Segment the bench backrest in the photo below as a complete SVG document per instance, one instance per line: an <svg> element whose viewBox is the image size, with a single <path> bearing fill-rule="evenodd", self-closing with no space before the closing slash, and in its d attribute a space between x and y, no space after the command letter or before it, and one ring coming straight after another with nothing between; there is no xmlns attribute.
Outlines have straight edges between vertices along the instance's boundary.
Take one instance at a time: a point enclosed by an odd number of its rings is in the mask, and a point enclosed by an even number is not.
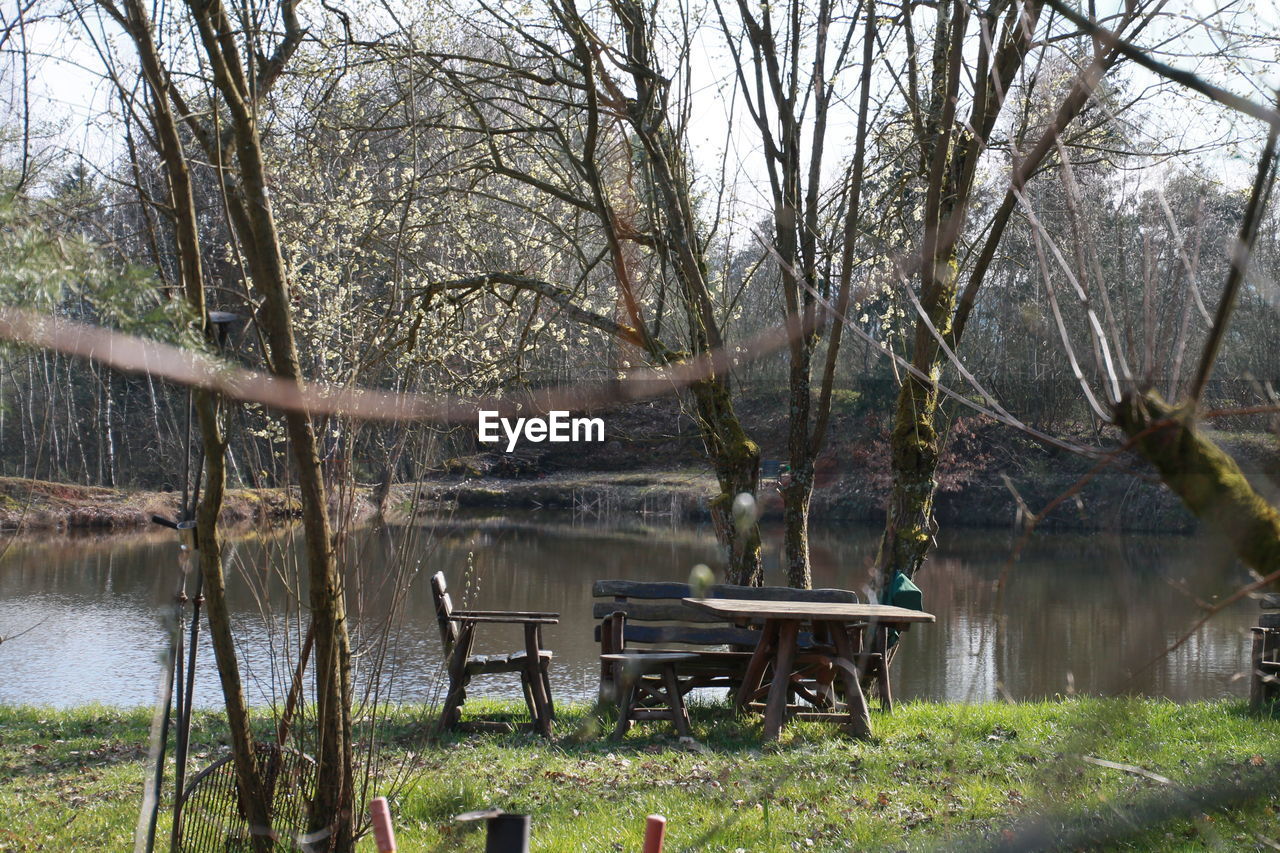
<svg viewBox="0 0 1280 853"><path fill-rule="evenodd" d="M682 603L681 599L694 595L690 585L676 582L650 582L619 580L600 580L593 584L592 597L613 599L593 603L593 617L598 620L606 619L616 612L627 614L623 638L624 643L755 646L761 632L733 624L711 614L696 611ZM758 587L718 584L709 587L703 595L708 598L731 598L751 600L796 601L832 603L858 603L857 592L838 589L799 589L788 587ZM680 624L641 625L637 622L684 623ZM596 631L598 640L601 628L597 625Z"/></svg>
<svg viewBox="0 0 1280 853"><path fill-rule="evenodd" d="M453 608L451 598L447 590L447 584L443 572L437 572L430 578L430 583L445 659L448 659L458 638L458 627L456 622L451 619Z"/></svg>

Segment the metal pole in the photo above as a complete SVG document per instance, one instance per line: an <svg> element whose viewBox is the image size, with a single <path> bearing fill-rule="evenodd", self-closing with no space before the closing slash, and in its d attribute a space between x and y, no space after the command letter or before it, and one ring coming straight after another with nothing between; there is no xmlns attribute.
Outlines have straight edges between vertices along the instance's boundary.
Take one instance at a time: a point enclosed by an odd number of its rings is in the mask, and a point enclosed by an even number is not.
<svg viewBox="0 0 1280 853"><path fill-rule="evenodd" d="M186 692L182 705L182 711L179 715L175 749L175 772L174 795L170 851L177 851L181 830L181 817L194 695L195 679L195 667L198 648L203 579L202 572L197 572L194 595L192 601L192 612L185 691L180 688L180 693Z"/></svg>
<svg viewBox="0 0 1280 853"><path fill-rule="evenodd" d="M190 570L190 553L194 545L195 522L172 523L166 520L152 518L158 522L179 530L181 538L179 557L180 579L175 595L173 620L171 624L166 659L166 670L162 701L164 709L157 752L157 756L151 786L152 800L145 849L148 853L153 852L163 779L165 757L170 719L170 710L173 700L173 688L178 656L177 650L181 640L181 621L183 608L186 598L185 589L187 576Z"/></svg>

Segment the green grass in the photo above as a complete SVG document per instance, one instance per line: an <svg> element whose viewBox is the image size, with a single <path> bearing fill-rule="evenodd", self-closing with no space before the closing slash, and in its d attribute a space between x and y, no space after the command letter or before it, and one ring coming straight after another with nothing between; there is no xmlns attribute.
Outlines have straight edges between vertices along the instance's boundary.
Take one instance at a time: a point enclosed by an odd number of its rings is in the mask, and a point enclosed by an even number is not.
<svg viewBox="0 0 1280 853"><path fill-rule="evenodd" d="M391 796L401 850L482 850L482 830L453 822L457 813L490 806L533 815L533 849L551 851L639 850L645 814L662 813L669 819L668 850L698 849L731 851L942 848L984 837L991 840L1048 811L1087 824L1125 813L1136 802L1171 797L1175 788L1140 773L1099 766L1085 756L1131 766L1183 785L1250 777L1280 760L1280 720L1250 716L1238 702L1184 704L1138 699L1077 699L1060 702L974 705L907 703L890 716L874 716L876 741L861 744L822 724L792 724L779 745L760 748L758 719L737 719L722 705L693 707L696 746L676 744L665 723L639 724L622 744L598 736L602 724L584 707L562 709L555 740L549 743L523 733L457 735L433 741L423 708L400 709L380 728L379 775L371 789ZM66 711L0 707L0 850L128 851L145 776L148 713L90 707ZM1260 848L1259 837L1280 837L1279 789L1242 806L1151 827L1115 849L1180 850ZM225 751L216 714L201 714L195 724L192 766L203 766ZM468 703L467 716L509 712L511 707ZM375 849L367 838L360 851Z"/></svg>

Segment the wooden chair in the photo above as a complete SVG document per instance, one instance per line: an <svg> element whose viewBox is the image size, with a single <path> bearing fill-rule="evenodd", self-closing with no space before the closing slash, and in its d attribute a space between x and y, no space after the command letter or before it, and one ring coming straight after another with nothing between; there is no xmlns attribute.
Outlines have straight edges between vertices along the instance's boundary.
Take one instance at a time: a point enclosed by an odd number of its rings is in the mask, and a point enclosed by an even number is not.
<svg viewBox="0 0 1280 853"><path fill-rule="evenodd" d="M553 652L542 648L541 626L559 623L559 613L541 612L454 610L443 572L437 572L430 581L449 679L449 688L440 722L441 729L455 728L459 724L467 687L474 676L504 673L520 673L525 702L529 708L533 730L550 737L554 712L549 674ZM516 624L524 626L524 650L501 655L472 655L477 624Z"/></svg>

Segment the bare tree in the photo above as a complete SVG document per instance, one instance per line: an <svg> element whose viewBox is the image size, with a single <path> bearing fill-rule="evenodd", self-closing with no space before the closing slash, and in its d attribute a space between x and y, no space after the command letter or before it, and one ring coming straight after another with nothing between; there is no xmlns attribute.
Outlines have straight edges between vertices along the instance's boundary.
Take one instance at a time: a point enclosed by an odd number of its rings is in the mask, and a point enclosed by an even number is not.
<svg viewBox="0 0 1280 853"><path fill-rule="evenodd" d="M732 56L742 98L753 121L767 169L773 221L772 253L780 270L789 343L788 476L780 488L784 507L785 545L789 585L805 588L812 586L808 543L809 511L814 485L815 461L826 442L836 370L846 315L850 307L855 248L860 227L862 188L865 175L873 64L876 48L877 20L874 0L852 6L820 0L816 5L802 0L781 4L760 4L758 11L739 0L734 17L717 1L718 17ZM830 117L839 77L850 67L861 15L864 20L854 150L836 194L824 184ZM826 348L816 404L812 397L813 360L825 334ZM840 207L843 221L835 239L825 240L831 208ZM831 286L832 277L839 276L834 292Z"/></svg>
<svg viewBox="0 0 1280 853"><path fill-rule="evenodd" d="M592 237L604 244L583 256L607 261L616 316L594 308L583 293L519 271L496 270L428 284L424 296L503 289L540 298L573 321L601 330L655 367L670 368L726 348L724 313L720 312L708 261L706 226L702 222L682 133L688 102L679 102L672 81L687 74L689 32L676 33L677 47L659 48L660 31L652 10L637 2L618 0L587 14L570 2L551 2L548 33L535 33L526 24L497 9L488 10L517 37L523 52L510 51L499 57L432 56L432 66L455 83L473 122L469 127L487 151L486 171L534 189L551 201L591 216ZM717 532L727 551L730 577L737 583L762 584L760 540L754 505L761 454L735 412L729 370L717 367L688 386L696 421L721 493L710 502ZM503 151L518 139L527 140L536 153ZM665 54L675 55L676 70L663 67ZM669 278L674 304L666 303ZM679 346L665 342L679 335Z"/></svg>
<svg viewBox="0 0 1280 853"><path fill-rule="evenodd" d="M250 825L270 829L270 818L257 761L226 599L226 583L218 524L225 486L225 443L217 396L204 389L193 390L193 403L199 419L206 481L196 513L198 550L211 635L224 698L237 775ZM152 23L143 4L134 0L125 0L123 8L108 0L103 0L99 6L127 32L137 50L140 70L148 95L147 125L164 168L169 197L170 218L176 251L178 282L206 340L213 341L213 328L208 319L198 221L190 171L178 123L171 106L170 79L152 33ZM255 849L269 849L269 835L255 836ZM115 77L116 86L127 93L125 82Z"/></svg>
<svg viewBox="0 0 1280 853"><path fill-rule="evenodd" d="M203 64L209 71L207 109L192 109L189 93L180 91L155 42L155 26L141 4L129 1L123 9L105 0L98 5L130 36L148 92L152 140L165 165L170 190L184 291L207 329L197 215L190 187L189 158L179 131L179 121L220 173L227 212L256 292L262 299L257 321L265 333L267 358L271 373L295 385L303 379L293 329L290 288L271 201L260 131L260 112L271 89L304 37L294 0L286 0L265 9L191 1L172 23L193 27L198 37L198 54L177 57L181 64ZM328 835L328 849L345 852L353 847L354 793L352 763L350 653L342 579L338 571L315 429L308 414L294 410L284 416L303 508L316 679L318 783L310 814L311 830ZM238 779L250 809L256 847L265 849L271 845L267 806L255 762L225 606L220 605L224 585L216 524L225 478L223 438L214 397L202 391L196 396L209 479L198 517L206 596L228 711L234 728Z"/></svg>
<svg viewBox="0 0 1280 853"><path fill-rule="evenodd" d="M883 586L899 571L911 577L921 566L933 542L936 473L946 425L937 381L958 348L1007 227L1027 183L1055 152L1069 126L1081 115L1104 77L1124 55L1114 42L1096 41L1043 126L1021 129L1031 140L1014 138L1009 148L1011 174L1002 200L979 227L971 215L979 171L985 153L1002 145L997 129L1001 117L1019 110L1010 100L1018 74L1035 75L1041 64L1027 65L1057 34L1058 18L1042 19L1043 3L1035 0L1021 4L998 0L981 9L957 2L939 3L934 10L928 64L920 63L924 48L916 43L914 13L903 17L906 74L898 75L918 144L912 166L923 183L922 228L918 250L901 272L917 315L908 342L910 367L898 396L891 441L892 489L877 564L877 582ZM1114 23L1125 39L1135 38L1160 10L1162 2L1131 3ZM970 253L963 249L968 228L979 236Z"/></svg>

